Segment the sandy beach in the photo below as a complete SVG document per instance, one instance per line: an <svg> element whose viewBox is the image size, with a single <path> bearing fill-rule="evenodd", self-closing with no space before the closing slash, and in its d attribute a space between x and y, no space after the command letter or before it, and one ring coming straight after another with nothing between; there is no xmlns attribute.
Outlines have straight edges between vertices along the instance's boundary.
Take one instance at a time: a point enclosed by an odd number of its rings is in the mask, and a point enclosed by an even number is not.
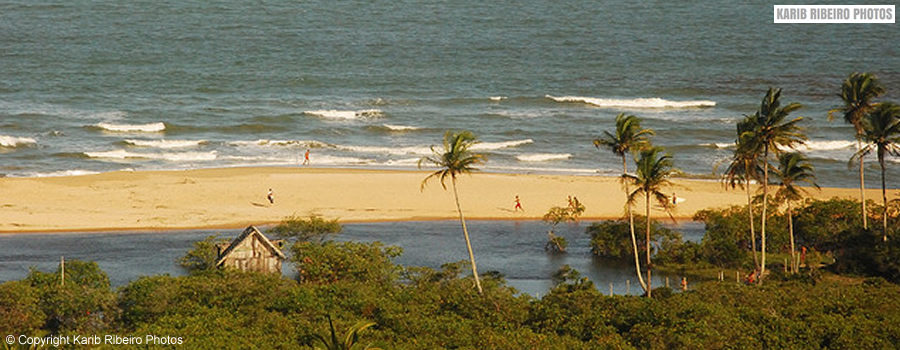
<svg viewBox="0 0 900 350"><path fill-rule="evenodd" d="M231 168L173 171L112 172L93 175L43 178L1 178L0 182L3 198L0 202L0 232L74 232L83 231L230 228L277 223L287 216L316 214L351 222L457 219L452 191L442 189L438 181L431 181L422 192L420 185L428 171L400 171L310 168L268 168ZM552 206L565 206L567 197L575 196L586 206L585 219L619 218L623 215L624 194L617 178L592 176L478 173L460 178L459 187L461 204L467 219L539 219ZM719 181L676 180L677 187L669 190L683 200L673 214L678 219L688 219L698 210L746 203L745 191L725 190ZM824 188L815 198L854 197L859 193L854 189ZM513 211L517 194L525 211ZM871 189L868 198L880 198L880 190ZM274 204L268 203L267 194L270 187L274 194ZM654 210L651 215L665 218L664 211Z"/></svg>

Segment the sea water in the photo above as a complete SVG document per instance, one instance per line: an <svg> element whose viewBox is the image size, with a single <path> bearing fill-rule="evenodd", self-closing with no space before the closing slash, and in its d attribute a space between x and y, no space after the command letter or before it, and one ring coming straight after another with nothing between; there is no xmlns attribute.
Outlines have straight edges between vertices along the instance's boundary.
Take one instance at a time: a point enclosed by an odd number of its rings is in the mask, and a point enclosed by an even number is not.
<svg viewBox="0 0 900 350"><path fill-rule="evenodd" d="M312 166L413 169L448 130L470 129L484 142L476 149L489 157L483 170L497 172L614 175L620 171L620 159L591 145L593 139L612 129L618 113L638 114L656 133L653 142L672 152L676 166L690 176L707 177L732 154L736 121L756 110L768 87L784 88L782 103L798 102L806 106L791 116L802 116L811 142L801 149L813 159L820 185L854 187L857 173L846 168L855 148L852 129L839 119L829 123L826 111L840 105L839 84L851 71L875 72L889 90L884 100L900 101L900 27L893 24L772 24L772 4L700 1L622 3L618 1L285 1L281 0L153 1L34 1L6 1L0 5L0 169L2 176L67 176L113 171L252 166L297 166L308 148ZM888 157L888 186L900 184L900 158ZM869 187L878 187L877 165L871 161Z"/></svg>

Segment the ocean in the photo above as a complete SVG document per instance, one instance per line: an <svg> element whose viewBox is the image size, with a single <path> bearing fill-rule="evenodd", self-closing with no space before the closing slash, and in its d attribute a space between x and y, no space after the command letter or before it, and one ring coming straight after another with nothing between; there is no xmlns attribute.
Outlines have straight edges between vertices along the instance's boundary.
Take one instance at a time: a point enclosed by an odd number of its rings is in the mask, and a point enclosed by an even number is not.
<svg viewBox="0 0 900 350"><path fill-rule="evenodd" d="M472 130L483 142L477 148L489 157L482 170L493 172L605 175L618 175L622 164L615 156L592 145L592 140L613 127L618 113L636 114L658 134L652 141L672 152L676 166L690 177L713 178L713 168L730 158L737 120L754 112L768 87L784 88L783 103L799 101L810 141L802 150L812 158L821 186L856 187L858 174L846 165L855 148L852 129L839 119L829 123L826 111L840 105L839 85L853 71L874 72L889 89L883 100L900 101L900 27L896 24L773 24L773 5L733 1L642 2L542 0L502 1L351 1L216 0L52 1L30 0L0 2L0 177L70 176L102 172L253 166L298 166L308 148L312 166L413 170L447 130ZM888 187L900 185L900 157L889 158ZM871 160L867 179L869 188L880 187L877 164Z"/></svg>

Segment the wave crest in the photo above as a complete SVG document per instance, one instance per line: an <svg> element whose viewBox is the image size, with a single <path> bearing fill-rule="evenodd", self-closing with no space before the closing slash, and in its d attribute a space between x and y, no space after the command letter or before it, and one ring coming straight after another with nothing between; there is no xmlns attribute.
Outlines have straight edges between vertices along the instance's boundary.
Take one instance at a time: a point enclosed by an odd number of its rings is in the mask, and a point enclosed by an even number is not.
<svg viewBox="0 0 900 350"><path fill-rule="evenodd" d="M35 145L37 142L35 139L26 137L19 137L3 135L0 135L0 147L13 148Z"/></svg>
<svg viewBox="0 0 900 350"><path fill-rule="evenodd" d="M371 118L383 116L384 112L377 109L368 109L364 110L349 111L343 110L320 110L304 111L304 114L315 116L327 119L350 120L365 118Z"/></svg>
<svg viewBox="0 0 900 350"><path fill-rule="evenodd" d="M605 108L630 108L651 109L674 108L689 108L714 107L717 102L706 100L673 101L660 98L611 99L595 98L590 97L570 96L555 97L547 94L546 97L558 102L579 102Z"/></svg>
<svg viewBox="0 0 900 350"><path fill-rule="evenodd" d="M523 154L515 157L518 160L524 162L542 162L560 160L565 160L569 159L573 156L567 153L563 154L545 153L533 153L531 154Z"/></svg>
<svg viewBox="0 0 900 350"><path fill-rule="evenodd" d="M512 148L532 143L535 142L531 139L524 139L520 140L497 142L481 142L476 144L471 147L472 150L487 151L497 150L507 148Z"/></svg>
<svg viewBox="0 0 900 350"><path fill-rule="evenodd" d="M334 148L335 146L324 142L312 140L279 140L259 139L255 141L235 141L228 143L231 145L241 147L251 146L260 147L285 147L308 148Z"/></svg>
<svg viewBox="0 0 900 350"><path fill-rule="evenodd" d="M383 123L383 127L390 131L410 131L419 130L422 128L417 127L400 125L384 124Z"/></svg>
<svg viewBox="0 0 900 350"><path fill-rule="evenodd" d="M95 127L99 128L106 131L115 132L121 132L132 133L136 132L153 133L163 132L166 128L165 124L163 122L159 122L146 124L113 124L104 122L96 124Z"/></svg>
<svg viewBox="0 0 900 350"><path fill-rule="evenodd" d="M134 140L131 139L123 141L127 144L138 147L159 148L163 149L182 148L196 147L207 142L206 140Z"/></svg>
<svg viewBox="0 0 900 350"><path fill-rule="evenodd" d="M166 153L141 153L131 152L124 150L114 150L112 151L88 152L83 152L88 158L123 160L130 159L165 160L166 161L177 162L208 161L217 160L217 151L205 152L188 152Z"/></svg>

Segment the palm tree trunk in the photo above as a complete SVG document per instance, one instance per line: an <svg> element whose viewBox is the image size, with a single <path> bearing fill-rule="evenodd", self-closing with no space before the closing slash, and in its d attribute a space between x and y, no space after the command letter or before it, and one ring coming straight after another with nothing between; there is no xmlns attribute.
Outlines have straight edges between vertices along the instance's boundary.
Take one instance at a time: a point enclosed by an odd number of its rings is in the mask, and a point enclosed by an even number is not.
<svg viewBox="0 0 900 350"><path fill-rule="evenodd" d="M640 267L639 258L639 253L637 245L634 224L634 219L633 215L632 206L630 203L626 203L629 220L631 237L634 253L636 271L639 281L642 288L646 293L648 290L647 285L643 278ZM625 157L623 154L622 158L623 166L623 175L627 174L627 162ZM628 183L624 182L626 197L629 193Z"/></svg>
<svg viewBox="0 0 900 350"><path fill-rule="evenodd" d="M766 145L764 151L764 163L763 202L761 229L761 257L760 272L758 280L759 285L762 285L766 267L765 263L766 259L766 229L767 215L768 193L768 145Z"/></svg>
<svg viewBox="0 0 900 350"><path fill-rule="evenodd" d="M864 170L864 156L861 155L859 158L859 165L860 191L860 196L862 212L862 218L864 230L868 230L867 221L867 215L865 195ZM858 149L862 149L862 141L858 139Z"/></svg>
<svg viewBox="0 0 900 350"><path fill-rule="evenodd" d="M759 269L759 259L757 251L756 240L754 226L754 222L752 206L752 200L750 186L750 181L747 177L747 185L748 211L750 227L751 241L751 246L753 255L754 263L755 268Z"/></svg>
<svg viewBox="0 0 900 350"><path fill-rule="evenodd" d="M792 205L790 201L788 201L788 207L789 229L790 237L791 259L791 273L798 273L798 264L796 260L796 255L794 234L792 220Z"/></svg>
<svg viewBox="0 0 900 350"><path fill-rule="evenodd" d="M652 297L651 276L651 259L650 250L651 246L650 239L650 224L651 226L650 217L650 193L649 189L645 189L646 211L646 260L647 260L646 264L647 272L646 289L647 297L650 298Z"/></svg>
<svg viewBox="0 0 900 350"><path fill-rule="evenodd" d="M452 180L453 187L456 205L459 213L460 221L464 234L465 240L467 247L471 265L473 274L475 281L476 286L479 296L483 294L482 286L481 285L474 256L462 210L460 205L455 176L451 178Z"/></svg>
<svg viewBox="0 0 900 350"><path fill-rule="evenodd" d="M884 153L879 145L878 157L879 163L881 167L881 183L882 187L883 207L883 241L887 241L887 224L888 212L886 192L886 184L885 180L886 172L884 158Z"/></svg>

